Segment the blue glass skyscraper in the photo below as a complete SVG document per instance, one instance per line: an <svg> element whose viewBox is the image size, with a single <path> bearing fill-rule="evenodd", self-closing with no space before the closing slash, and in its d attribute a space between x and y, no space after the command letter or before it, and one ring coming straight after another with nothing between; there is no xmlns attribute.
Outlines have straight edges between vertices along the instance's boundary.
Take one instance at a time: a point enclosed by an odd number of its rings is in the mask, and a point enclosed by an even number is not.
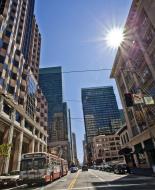
<svg viewBox="0 0 155 190"><path fill-rule="evenodd" d="M40 69L39 76L39 84L47 100L48 104L48 143L49 147L60 147L63 151L62 157L70 162L71 160L71 156L70 158L71 152L71 128L69 111L67 105L67 103L63 102L62 78L62 71L61 67L51 67L49 68L44 68Z"/></svg>
<svg viewBox="0 0 155 190"><path fill-rule="evenodd" d="M82 90L82 100L83 110L85 125L86 135L86 139L88 143L91 142L93 137L100 134L110 134L114 132L114 130L112 126L112 124L114 120L118 120L120 119L120 115L117 104L115 95L113 89L114 88L110 86L106 86L104 87L84 88Z"/></svg>
<svg viewBox="0 0 155 190"><path fill-rule="evenodd" d="M41 68L39 71L39 84L48 102L48 121L50 126L52 119L52 117L53 113L57 110L58 104L62 104L63 100L62 89L62 72L61 67L51 67L49 68Z"/></svg>

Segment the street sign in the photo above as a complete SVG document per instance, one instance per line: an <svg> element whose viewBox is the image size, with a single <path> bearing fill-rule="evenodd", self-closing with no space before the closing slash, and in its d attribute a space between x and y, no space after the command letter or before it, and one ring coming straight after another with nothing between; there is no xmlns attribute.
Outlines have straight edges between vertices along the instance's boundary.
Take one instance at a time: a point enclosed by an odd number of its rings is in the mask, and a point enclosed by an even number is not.
<svg viewBox="0 0 155 190"><path fill-rule="evenodd" d="M144 97L144 101L146 105L153 105L154 103L154 101L152 97L150 96L146 96L148 97Z"/></svg>
<svg viewBox="0 0 155 190"><path fill-rule="evenodd" d="M137 94L133 94L133 96L134 104L139 104L144 103L141 93Z"/></svg>

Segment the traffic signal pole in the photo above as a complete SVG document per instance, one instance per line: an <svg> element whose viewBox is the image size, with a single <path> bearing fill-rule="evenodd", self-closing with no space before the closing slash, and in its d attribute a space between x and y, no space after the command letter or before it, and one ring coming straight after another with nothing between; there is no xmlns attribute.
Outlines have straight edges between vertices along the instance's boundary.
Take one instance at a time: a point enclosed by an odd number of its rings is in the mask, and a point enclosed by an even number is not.
<svg viewBox="0 0 155 190"><path fill-rule="evenodd" d="M126 83L124 73L125 69L122 69L121 76L123 80L123 82L125 86L126 93L130 93L129 90L129 89ZM136 127L138 131L139 132L140 132L137 120L136 120L134 107L133 106L130 108L127 109L131 109L133 113L133 117L136 125ZM126 71L129 72L129 70Z"/></svg>

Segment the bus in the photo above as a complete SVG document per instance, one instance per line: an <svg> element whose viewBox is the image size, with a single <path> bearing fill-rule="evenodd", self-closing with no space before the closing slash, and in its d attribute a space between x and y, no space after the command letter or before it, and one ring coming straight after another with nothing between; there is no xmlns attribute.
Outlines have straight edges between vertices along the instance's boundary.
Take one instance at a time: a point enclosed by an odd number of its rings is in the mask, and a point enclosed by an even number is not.
<svg viewBox="0 0 155 190"><path fill-rule="evenodd" d="M63 159L58 157L58 156L43 152L37 152L35 153L27 153L22 155L21 160L20 176L22 180L23 183L28 184L28 186L30 186L35 183L45 183L50 182L61 177L68 174L68 165L67 161Z"/></svg>

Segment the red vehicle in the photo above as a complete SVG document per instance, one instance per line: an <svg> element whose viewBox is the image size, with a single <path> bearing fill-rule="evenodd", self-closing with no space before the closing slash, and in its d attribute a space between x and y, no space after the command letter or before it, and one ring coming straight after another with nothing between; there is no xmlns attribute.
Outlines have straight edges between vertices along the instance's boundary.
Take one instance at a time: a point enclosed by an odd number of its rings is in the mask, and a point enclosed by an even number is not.
<svg viewBox="0 0 155 190"><path fill-rule="evenodd" d="M21 164L20 176L23 182L24 183L28 184L30 186L35 183L43 183L50 182L65 175L67 175L68 171L68 166L67 161L54 155L47 153L38 152L36 153L30 153L24 154L22 155Z"/></svg>
<svg viewBox="0 0 155 190"><path fill-rule="evenodd" d="M62 170L61 168L62 173L62 177L63 176L67 175L68 171L68 162L65 160L61 158L61 164Z"/></svg>

